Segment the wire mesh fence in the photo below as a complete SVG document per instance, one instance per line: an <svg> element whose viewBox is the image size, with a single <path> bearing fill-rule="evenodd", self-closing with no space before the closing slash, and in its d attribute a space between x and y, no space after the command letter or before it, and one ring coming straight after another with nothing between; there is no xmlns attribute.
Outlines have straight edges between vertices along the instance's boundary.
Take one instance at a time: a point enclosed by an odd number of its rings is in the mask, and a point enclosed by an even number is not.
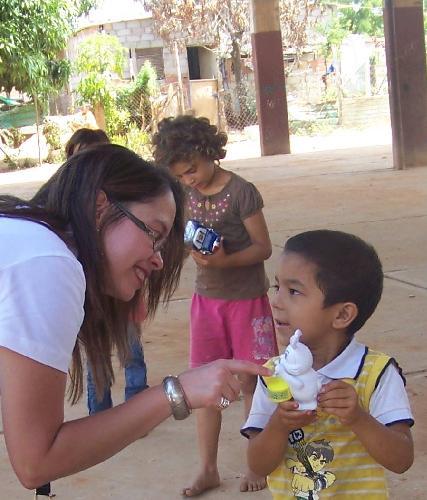
<svg viewBox="0 0 427 500"><path fill-rule="evenodd" d="M151 132L155 130L159 121L166 116L175 116L183 112L186 108L186 100L180 87L177 83L172 83L168 85L162 85L158 84L149 88L138 88L130 91L126 88L117 91L114 105L122 116L124 128L132 126L136 127L145 132ZM114 130L114 124L111 125Z"/></svg>
<svg viewBox="0 0 427 500"><path fill-rule="evenodd" d="M387 77L383 42L377 41L367 57L357 64L348 55L326 67L324 61L314 57L286 67L286 87L291 148L295 137L309 138L330 135L338 131L371 129L378 124L383 138L391 137ZM204 111L209 108L219 127L229 135L229 142L246 141L259 141L258 121L254 75L248 72L240 84L213 81L210 91L203 87L201 94L210 103L200 108L195 105L194 80L186 84L157 82L145 87L137 87L133 81L115 81L110 104L104 107L106 129L112 141L126 146L145 156L150 156L151 137L161 119L183 113L192 113L197 116L208 116ZM89 124L82 116L83 112L67 116L47 116L39 128L3 125L0 129L0 160L6 168L20 168L41 162L62 161L61 149L69 136L77 128L85 126L94 127L99 126L98 118ZM18 110L23 112L30 107L30 102ZM26 153L31 148L37 152ZM336 147L341 146L338 140Z"/></svg>
<svg viewBox="0 0 427 500"><path fill-rule="evenodd" d="M219 105L226 124L227 130L232 131L242 131L244 128L258 123L255 92L255 86L253 82L247 81L234 86L230 86L226 89L219 91Z"/></svg>
<svg viewBox="0 0 427 500"><path fill-rule="evenodd" d="M291 136L306 137L322 136L366 129L377 129L382 142L390 137L390 123L387 73L383 39L369 43L362 57L351 58L349 54L344 52L333 62L326 64L324 60L317 58L316 53L308 54L305 60L286 66L286 87L289 129ZM219 92L219 103L220 113L231 141L256 140L259 133L257 128L258 122L256 106L254 78L249 76L242 84L228 87ZM355 50L353 46L345 50ZM338 140L337 147L341 145Z"/></svg>

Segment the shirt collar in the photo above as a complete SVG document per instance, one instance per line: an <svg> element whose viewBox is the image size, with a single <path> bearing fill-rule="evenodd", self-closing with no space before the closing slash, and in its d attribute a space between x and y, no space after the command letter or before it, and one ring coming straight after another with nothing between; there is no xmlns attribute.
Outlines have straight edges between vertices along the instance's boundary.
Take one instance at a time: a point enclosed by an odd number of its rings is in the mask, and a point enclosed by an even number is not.
<svg viewBox="0 0 427 500"><path fill-rule="evenodd" d="M366 346L358 342L353 338L346 348L339 355L326 365L318 370L318 373L330 379L337 379L350 378L355 379L358 375L367 351Z"/></svg>

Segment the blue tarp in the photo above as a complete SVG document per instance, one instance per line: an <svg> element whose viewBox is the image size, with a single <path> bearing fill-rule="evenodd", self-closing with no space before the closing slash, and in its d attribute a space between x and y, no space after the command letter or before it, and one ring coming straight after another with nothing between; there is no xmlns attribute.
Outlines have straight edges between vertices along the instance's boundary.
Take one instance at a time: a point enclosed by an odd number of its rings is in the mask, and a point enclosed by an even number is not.
<svg viewBox="0 0 427 500"><path fill-rule="evenodd" d="M22 104L22 103L13 99L8 98L0 95L0 101L9 106L21 106Z"/></svg>
<svg viewBox="0 0 427 500"><path fill-rule="evenodd" d="M0 111L0 128L4 128L6 129L13 128L17 128L25 126L32 125L36 123L36 115L35 108L34 104L23 104L25 105L15 107L10 110L6 111Z"/></svg>

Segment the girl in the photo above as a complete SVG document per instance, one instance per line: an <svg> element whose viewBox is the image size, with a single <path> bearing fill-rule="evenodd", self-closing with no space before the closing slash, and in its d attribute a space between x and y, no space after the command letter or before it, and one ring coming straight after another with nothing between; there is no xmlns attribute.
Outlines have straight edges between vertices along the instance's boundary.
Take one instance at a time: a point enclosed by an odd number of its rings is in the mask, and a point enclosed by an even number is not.
<svg viewBox="0 0 427 500"><path fill-rule="evenodd" d="M158 164L168 167L185 187L187 198L186 206L188 218L195 219L222 235L222 242L218 250L212 255L203 255L195 251L190 252L197 265L196 284L191 306L190 327L190 367L198 367L220 358L248 360L261 364L277 352L271 309L267 296L268 284L263 263L271 256L271 245L265 220L262 212L263 200L255 186L234 173L221 168L219 161L225 157L226 134L220 132L205 118L197 118L190 116L162 119L153 138L154 156ZM214 408L199 411L197 420L202 468L193 485L183 490L184 496L193 496L218 486L220 482L217 464L218 441L221 424L221 413ZM240 377L246 417L249 411L256 382L256 377L249 375ZM257 476L248 471L241 484L241 491L255 491L265 487L265 478ZM205 319L209 317L209 329Z"/></svg>

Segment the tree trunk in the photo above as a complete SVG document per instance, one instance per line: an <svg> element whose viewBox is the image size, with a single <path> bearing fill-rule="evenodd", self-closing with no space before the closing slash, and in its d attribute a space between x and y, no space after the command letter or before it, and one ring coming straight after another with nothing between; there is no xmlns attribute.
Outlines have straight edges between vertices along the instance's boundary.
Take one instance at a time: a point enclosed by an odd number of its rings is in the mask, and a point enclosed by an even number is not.
<svg viewBox="0 0 427 500"><path fill-rule="evenodd" d="M174 52L177 72L178 84L178 89L179 97L178 95L179 114L184 114L185 110L184 92L183 88L183 84L181 70L179 54L178 45L176 41L174 43Z"/></svg>
<svg viewBox="0 0 427 500"><path fill-rule="evenodd" d="M97 124L99 128L105 131L106 129L105 111L102 103L97 103L94 107L94 114Z"/></svg>
<svg viewBox="0 0 427 500"><path fill-rule="evenodd" d="M245 85L242 80L242 71L241 60L240 41L234 37L232 40L232 48L231 57L233 62L233 66L235 78L237 96L236 105L236 114L238 118L239 128L243 129L246 124L247 126L246 120L249 115L248 107L247 102L247 89Z"/></svg>
<svg viewBox="0 0 427 500"><path fill-rule="evenodd" d="M232 48L231 57L232 59L235 78L236 85L240 87L241 81L241 54L239 42L234 38L232 40Z"/></svg>
<svg viewBox="0 0 427 500"><path fill-rule="evenodd" d="M41 158L40 137L40 112L38 98L35 94L33 94L34 104L35 104L36 120L37 142L38 140L38 154L39 166L41 166Z"/></svg>

